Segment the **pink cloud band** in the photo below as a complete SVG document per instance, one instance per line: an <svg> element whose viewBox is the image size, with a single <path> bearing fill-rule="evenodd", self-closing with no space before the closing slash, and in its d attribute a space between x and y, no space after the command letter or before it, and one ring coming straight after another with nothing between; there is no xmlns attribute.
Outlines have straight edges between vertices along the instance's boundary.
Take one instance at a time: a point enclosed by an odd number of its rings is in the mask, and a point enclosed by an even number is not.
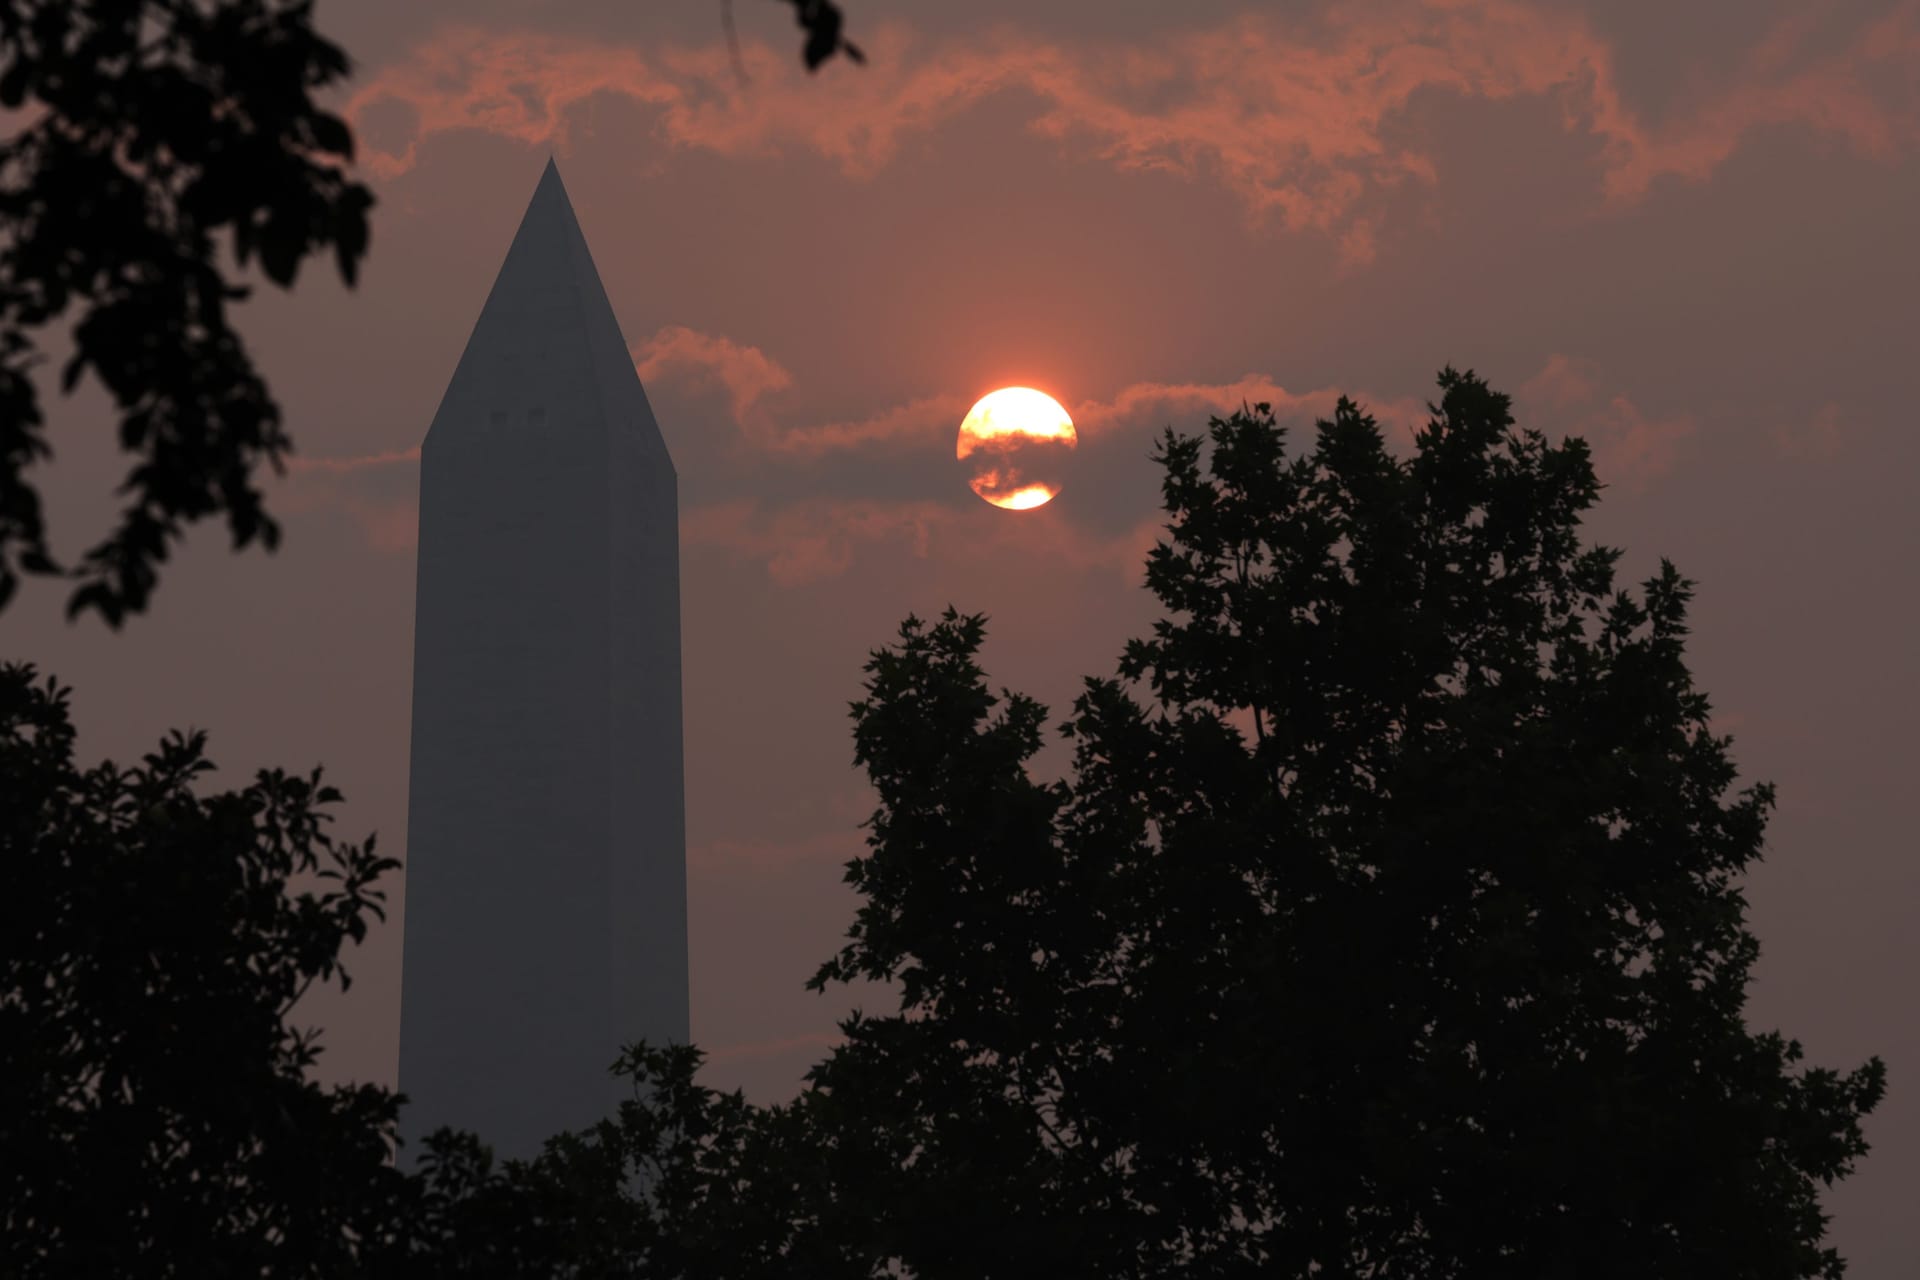
<svg viewBox="0 0 1920 1280"><path fill-rule="evenodd" d="M575 112L596 95L620 96L648 110L667 145L737 156L804 150L858 179L883 170L909 136L926 132L996 94L1021 93L1036 103L1028 124L1036 133L1130 170L1209 178L1234 192L1255 217L1336 236L1348 260L1372 256L1380 194L1408 182L1433 183L1437 163L1405 129L1419 95L1435 91L1486 101L1537 96L1556 103L1568 129L1600 140L1601 188L1614 201L1634 201L1663 175L1704 180L1757 128L1794 124L1839 137L1865 154L1888 156L1920 140L1912 74L1920 64L1920 5L1909 0L1847 34L1835 52L1806 54L1810 23L1792 15L1763 33L1739 65L1669 119L1649 125L1624 98L1613 47L1577 12L1511 0L1382 0L1334 7L1320 20L1256 15L1137 47L1071 48L1011 33L929 42L897 23L875 33L871 65L856 74L811 79L792 67L789 50L751 44L744 52L752 80L740 85L724 47L637 49L545 35L454 26L370 76L345 110L361 129L367 166L388 179L415 165L424 142L464 129L565 150Z"/></svg>
<svg viewBox="0 0 1920 1280"><path fill-rule="evenodd" d="M996 520L980 526L971 499L953 502L875 498L813 500L770 507L739 499L684 511L681 538L690 547L712 546L763 564L775 582L792 588L846 573L863 545L904 546L919 559L941 554L996 555L1009 550L1061 559L1077 567L1136 572L1160 525L1157 515L1119 537L1096 537L1065 523L1050 523L1047 539L1028 547L1028 524ZM681 326L668 326L634 348L635 365L647 380L704 382L724 395L744 445L772 455L821 461L838 452L924 448L946 454L966 407L964 396L923 396L854 421L784 425L769 400L793 385L787 369L759 348ZM1649 415L1624 394L1602 392L1603 374L1593 362L1556 353L1515 391L1521 425L1587 438L1603 481L1637 491L1671 470L1697 425L1691 415ZM1332 387L1294 393L1269 376L1251 373L1225 383L1135 383L1072 408L1084 442L1126 429L1148 434L1169 423L1193 431L1203 416L1225 416L1243 405L1268 403L1283 420L1329 417L1341 393ZM402 551L413 543L415 514L411 501L379 500L348 487L358 476L419 461L415 448L352 456L289 459L288 511L332 507L346 511L378 548ZM1355 396L1403 449L1428 412L1422 397ZM1828 409L1813 431L1780 438L1784 450L1829 453L1837 436L1837 411Z"/></svg>

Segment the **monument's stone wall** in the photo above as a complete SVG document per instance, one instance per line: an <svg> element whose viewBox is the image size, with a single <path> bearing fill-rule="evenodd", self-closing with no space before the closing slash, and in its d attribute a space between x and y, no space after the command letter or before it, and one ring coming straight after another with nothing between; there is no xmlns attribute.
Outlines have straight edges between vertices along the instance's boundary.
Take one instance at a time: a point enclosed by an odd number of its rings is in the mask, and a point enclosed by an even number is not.
<svg viewBox="0 0 1920 1280"><path fill-rule="evenodd" d="M402 1130L415 1154L419 1136L443 1123L475 1131L503 1156L532 1156L546 1137L605 1118L620 1092L606 1072L622 1042L689 1040L676 487L675 472L555 167L548 164L427 435L422 461L404 944L400 1088L412 1098Z"/></svg>

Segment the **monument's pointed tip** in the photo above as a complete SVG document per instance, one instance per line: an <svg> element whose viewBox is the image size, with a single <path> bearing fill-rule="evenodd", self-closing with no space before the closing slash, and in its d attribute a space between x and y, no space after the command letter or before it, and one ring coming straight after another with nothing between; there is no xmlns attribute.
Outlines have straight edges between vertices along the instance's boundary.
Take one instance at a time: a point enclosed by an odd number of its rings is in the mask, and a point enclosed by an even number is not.
<svg viewBox="0 0 1920 1280"><path fill-rule="evenodd" d="M671 475L670 458L558 170L556 158L550 154L435 419L500 422L495 415L538 410L544 424L558 421L544 416L567 400L581 380L580 363L558 360L558 351L585 355L597 401L574 417L576 427L616 422L639 433L642 450Z"/></svg>
<svg viewBox="0 0 1920 1280"><path fill-rule="evenodd" d="M550 155L536 186L535 197L544 192L548 192L556 189L564 193L565 188L557 166L557 159Z"/></svg>
<svg viewBox="0 0 1920 1280"><path fill-rule="evenodd" d="M564 242L579 233L570 197L559 174L556 160L550 156L530 198L515 240L516 245L527 239L545 239L557 237Z"/></svg>

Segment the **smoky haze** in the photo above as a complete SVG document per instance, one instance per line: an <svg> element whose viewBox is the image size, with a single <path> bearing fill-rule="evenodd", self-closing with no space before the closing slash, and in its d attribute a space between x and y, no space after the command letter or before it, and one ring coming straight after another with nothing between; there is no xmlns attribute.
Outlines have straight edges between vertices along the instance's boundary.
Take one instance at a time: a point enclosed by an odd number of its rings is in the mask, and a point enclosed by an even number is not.
<svg viewBox="0 0 1920 1280"><path fill-rule="evenodd" d="M1513 391L1521 424L1589 438L1607 491L1589 530L1637 580L1665 554L1699 584L1688 651L1744 777L1779 785L1767 859L1747 886L1762 955L1748 1020L1796 1035L1816 1063L1888 1059L1892 1090L1866 1126L1875 1152L1828 1198L1834 1243L1862 1280L1896 1280L1920 1263L1905 1210L1920 1173L1920 1095L1904 1086L1920 1040L1904 991L1920 955L1906 917L1920 885L1901 799L1914 766L1915 676L1912 333L1920 332L1918 12L1906 4L1252 5L978 4L850 13L870 64L801 72L781 7L736 5L749 80L736 81L713 5L322 5L319 23L357 59L350 111L379 204L361 285L351 293L316 271L286 298L266 289L237 312L305 461L270 489L287 534L276 556L228 554L218 529L197 530L130 638L60 622L58 590L31 583L0 622L7 650L71 681L85 748L127 760L173 724L205 727L229 782L264 764L324 764L348 798L339 825L405 854L422 442L549 156L558 155L571 201L679 475L690 1022L713 1084L786 1098L857 996L808 994L801 982L835 946L853 905L840 876L872 801L852 767L847 715L863 659L905 616L955 605L992 616L988 669L1063 713L1084 674L1101 674L1154 616L1139 570L1159 520L1152 434L1264 399L1302 428L1347 392L1404 435L1447 362ZM952 452L958 419L981 394L1005 384L1048 388L1081 429L1070 482L1056 501L1022 514L982 504ZM394 1082L400 1069L401 960L412 904L396 894L394 920L357 951L352 993L312 997L330 1078ZM120 470L103 395L86 386L51 409L57 459L44 481L60 550L104 525Z"/></svg>

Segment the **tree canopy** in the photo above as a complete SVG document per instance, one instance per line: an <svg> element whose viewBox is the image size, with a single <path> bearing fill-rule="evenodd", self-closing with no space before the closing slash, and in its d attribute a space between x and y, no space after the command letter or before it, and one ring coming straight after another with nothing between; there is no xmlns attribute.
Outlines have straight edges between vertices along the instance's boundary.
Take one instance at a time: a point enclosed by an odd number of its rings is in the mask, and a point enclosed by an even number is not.
<svg viewBox="0 0 1920 1280"><path fill-rule="evenodd" d="M1515 430L1506 397L1451 369L1410 457L1395 456L1373 419L1345 400L1299 452L1264 404L1160 442L1169 532L1149 557L1148 582L1168 616L1124 650L1115 677L1090 679L1061 729L1075 751L1068 779L1031 776L1049 713L1027 696L992 689L979 662L985 620L950 610L873 654L854 714L856 751L880 802L847 878L863 899L845 943L811 985L875 978L896 985L897 1009L853 1018L794 1103L760 1109L692 1084L696 1051L639 1050L622 1064L649 1098L528 1165L478 1176L470 1155L433 1175L444 1211L420 1257L577 1260L586 1272L698 1277L1329 1276L1838 1278L1817 1196L1867 1151L1859 1125L1886 1088L1878 1058L1846 1073L1804 1066L1796 1041L1746 1027L1742 1008L1758 943L1746 927L1739 876L1761 853L1771 787L1743 787L1683 659L1690 585L1669 563L1636 590L1614 586L1618 550L1581 543L1578 524L1600 493L1584 443ZM641 1176L651 1193L628 1200L621 1180Z"/></svg>
<svg viewBox="0 0 1920 1280"><path fill-rule="evenodd" d="M383 1164L396 1100L379 1090L322 1090L301 1079L311 1046L283 1023L290 1002L379 911L374 880L392 864L323 835L320 780L266 772L246 791L197 800L186 784L206 767L199 737L175 735L140 768L76 770L62 693L19 666L0 672L0 828L0 1087L21 1102L0 1121L8 1270L34 1275L240 1272L276 1258L297 1275L350 1265L371 1276L605 1275L772 1280L776 1277L1261 1276L1838 1280L1818 1196L1867 1152L1860 1125L1886 1091L1879 1058L1844 1072L1806 1065L1797 1041L1746 1025L1744 1002L1759 944L1747 926L1740 877L1762 853L1772 787L1744 785L1684 660L1689 583L1667 562L1636 590L1614 584L1619 550L1582 543L1578 526L1600 493L1584 443L1516 429L1508 400L1471 374L1443 371L1432 417L1405 457L1347 400L1299 451L1265 404L1159 442L1168 525L1146 573L1167 615L1084 690L1059 728L1074 752L1067 778L1033 776L1049 713L1030 697L989 686L982 617L911 618L869 662L853 742L879 802L847 878L862 899L843 946L810 979L815 988L866 978L893 984L894 1009L854 1015L792 1103L762 1108L697 1084L697 1049L636 1045L620 1063L636 1095L591 1132L557 1136L537 1160L494 1165L479 1138L437 1133L417 1174Z"/></svg>
<svg viewBox="0 0 1920 1280"><path fill-rule="evenodd" d="M1582 544L1578 524L1599 493L1585 443L1516 430L1507 397L1452 369L1409 458L1394 456L1375 421L1346 399L1297 453L1265 404L1211 422L1207 440L1168 432L1159 447L1169 534L1150 554L1146 580L1168 615L1124 650L1116 678L1090 679L1063 726L1076 754L1069 780L1030 777L1047 712L1022 694L993 695L976 660L984 622L951 611L931 626L912 619L868 667L867 697L854 707L857 753L879 795L866 853L847 873L864 900L844 948L812 981L896 981L899 1011L848 1023L845 1042L811 1076L833 1130L833 1188L872 1212L871 1250L923 1277L1046 1274L1838 1277L1816 1194L1866 1150L1858 1122L1883 1096L1884 1066L1802 1069L1799 1043L1746 1027L1741 1011L1759 943L1746 928L1739 874L1760 856L1772 787L1733 789L1737 771L1683 660L1690 585L1669 562L1636 593L1614 585L1619 550Z"/></svg>
<svg viewBox="0 0 1920 1280"><path fill-rule="evenodd" d="M306 257L330 250L349 284L367 247L371 193L344 171L354 149L347 124L315 103L314 95L347 75L348 57L313 29L311 0L0 0L0 104L24 123L0 142L0 608L27 572L75 578L69 613L91 610L113 625L145 607L171 546L189 522L224 515L235 545L275 545L279 533L253 480L257 465L277 465L290 448L280 413L230 318L229 304L248 295L237 274L254 261L275 285L290 286ZM63 391L90 373L114 399L121 449L132 456L118 526L71 567L56 561L29 469L51 455L36 369L36 332L71 314L73 353L60 372ZM233 268L220 262L230 244Z"/></svg>
<svg viewBox="0 0 1920 1280"><path fill-rule="evenodd" d="M389 1238L400 1177L387 1163L398 1107L393 1094L372 1086L321 1087L306 1078L318 1052L314 1034L288 1023L293 1004L313 981L347 980L340 953L383 914L377 879L397 865L365 845L338 844L326 831L327 809L339 796L318 777L263 770L246 789L199 797L192 784L210 768L203 734L172 734L137 766L77 766L66 691L23 664L0 666L0 1013L0 1273L19 1277L340 1275L368 1241Z"/></svg>

